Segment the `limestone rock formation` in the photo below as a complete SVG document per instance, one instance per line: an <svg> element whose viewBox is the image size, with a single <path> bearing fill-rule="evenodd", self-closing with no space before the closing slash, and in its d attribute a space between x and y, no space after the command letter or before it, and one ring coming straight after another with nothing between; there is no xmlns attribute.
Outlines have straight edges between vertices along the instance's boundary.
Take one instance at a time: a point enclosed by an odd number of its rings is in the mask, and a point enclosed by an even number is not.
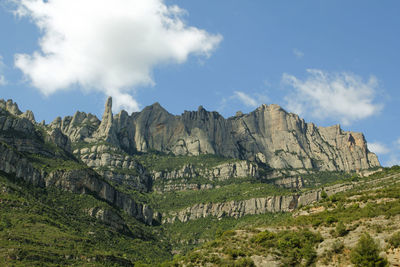
<svg viewBox="0 0 400 267"><path fill-rule="evenodd" d="M83 147L83 148L74 150L74 154L78 157L88 166L95 169L101 175L108 180L116 183L125 185L127 188L147 192L151 190L152 182L151 176L143 166L132 157L123 152L122 150L117 147L104 144L92 144L92 145Z"/></svg>
<svg viewBox="0 0 400 267"><path fill-rule="evenodd" d="M297 115L287 112L277 105L262 105L254 111L248 114L239 113L235 116L225 119L216 112L208 112L201 105L197 111L186 111L180 116L171 115L157 103L145 108L140 112L129 114L123 111L113 116L111 110L112 101L110 97L107 101L105 111L101 122L86 114L76 114L74 118L68 117L54 121L50 127L61 129L63 133L70 137L72 142L80 140L93 141L103 140L118 147L127 153L155 151L191 156L202 154L214 154L225 157L254 161L273 169L305 169L335 171L349 171L366 169L380 165L376 156L368 150L363 134L343 131L339 125L328 127L317 127L312 123L307 123Z"/></svg>
<svg viewBox="0 0 400 267"><path fill-rule="evenodd" d="M300 194L277 196L271 196L260 198L254 198L238 201L233 201L218 203L201 203L181 210L163 214L163 223L172 223L176 221L186 222L189 221L210 216L214 216L219 218L226 217L233 217L238 218L246 215L263 214L270 212L287 212L292 211L301 206L308 205L321 199L322 189L316 189ZM354 184L339 184L324 188L324 190L328 196L354 188Z"/></svg>
<svg viewBox="0 0 400 267"><path fill-rule="evenodd" d="M32 121L24 116L18 109L17 105L9 101L0 101L0 171L24 180L24 181L40 187L55 187L75 193L84 194L92 194L99 198L124 211L128 214L150 225L154 223L153 216L153 211L148 205L140 203L134 200L127 194L121 192L107 182L96 172L82 164L68 152L71 151L69 138L63 134L59 128L54 128L48 133L44 133L36 129ZM57 160L61 162L60 166L55 166L51 169L42 168L34 164L34 162L41 166L48 166L51 162ZM110 213L103 213L103 215L99 216L106 220L110 219ZM62 162L72 165L74 167L63 166Z"/></svg>
<svg viewBox="0 0 400 267"><path fill-rule="evenodd" d="M210 189L215 187L209 183L215 181L224 181L229 179L252 178L259 178L258 165L244 160L238 160L234 162L220 164L214 167L204 168L197 167L191 164L186 164L182 167L178 169L161 171L154 171L150 172L154 186L153 190L161 192L174 191L180 191L202 189ZM192 183L190 179L202 177L203 180L209 182L199 183Z"/></svg>

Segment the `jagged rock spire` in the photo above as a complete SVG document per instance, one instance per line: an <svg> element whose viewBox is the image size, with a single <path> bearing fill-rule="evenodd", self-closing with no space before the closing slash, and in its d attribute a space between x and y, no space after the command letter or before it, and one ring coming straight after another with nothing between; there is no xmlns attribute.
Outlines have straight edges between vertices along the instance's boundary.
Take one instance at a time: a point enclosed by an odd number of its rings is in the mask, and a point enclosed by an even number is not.
<svg viewBox="0 0 400 267"><path fill-rule="evenodd" d="M105 105L105 111L104 111L101 123L98 129L96 134L95 134L97 137L104 138L108 141L112 143L114 143L113 141L117 142L117 140L115 132L113 125L112 103L112 97L108 97L108 98Z"/></svg>
<svg viewBox="0 0 400 267"><path fill-rule="evenodd" d="M102 121L99 127L98 131L101 133L107 133L108 131L111 127L113 122L112 105L112 97L108 97L107 102L106 100L105 110L103 114Z"/></svg>
<svg viewBox="0 0 400 267"><path fill-rule="evenodd" d="M27 110L26 112L21 115L21 117L25 118L29 120L34 123L36 122L35 119L33 112L31 110Z"/></svg>

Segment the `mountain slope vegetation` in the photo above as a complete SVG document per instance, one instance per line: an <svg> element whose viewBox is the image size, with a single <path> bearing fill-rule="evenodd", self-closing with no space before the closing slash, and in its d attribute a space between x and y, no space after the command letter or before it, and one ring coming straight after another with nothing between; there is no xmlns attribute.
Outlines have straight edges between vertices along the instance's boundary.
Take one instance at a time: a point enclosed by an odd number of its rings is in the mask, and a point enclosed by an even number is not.
<svg viewBox="0 0 400 267"><path fill-rule="evenodd" d="M381 168L374 154L368 151L363 134L342 131L339 127L318 128L281 109L275 105L261 107L250 114L225 119L215 112L208 112L201 108L196 112L187 112L180 116L173 116L157 105L146 108L140 113L112 115L110 98L101 121L93 115L80 112L48 124L35 122L32 111L22 113L14 101L0 101L0 265L33 266L83 265L88 266L338 266L344 264L362 265L364 254L373 255L373 260L382 266L399 261L400 189L400 171L399 167ZM228 141L224 140L227 131L232 131Z"/></svg>

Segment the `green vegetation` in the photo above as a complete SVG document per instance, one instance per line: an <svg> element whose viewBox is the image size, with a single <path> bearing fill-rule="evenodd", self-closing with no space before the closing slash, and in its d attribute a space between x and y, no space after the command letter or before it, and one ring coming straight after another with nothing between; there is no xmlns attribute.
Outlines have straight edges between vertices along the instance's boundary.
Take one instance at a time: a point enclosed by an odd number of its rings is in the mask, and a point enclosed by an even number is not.
<svg viewBox="0 0 400 267"><path fill-rule="evenodd" d="M308 230L303 230L297 231L283 231L278 233L274 233L267 231L262 232L254 236L251 241L265 248L270 249L278 249L277 255L281 256L283 264L289 266L294 266L300 264L304 259L307 266L313 263L316 259L316 255L315 246L324 240L319 233L314 233Z"/></svg>
<svg viewBox="0 0 400 267"><path fill-rule="evenodd" d="M388 241L389 244L394 248L399 248L400 246L400 232L396 232L398 233L393 234Z"/></svg>
<svg viewBox="0 0 400 267"><path fill-rule="evenodd" d="M44 189L33 187L11 176L0 173L0 266L28 266L81 265L102 266L106 265L119 266L130 265L139 260L149 263L170 259L169 246L155 229L145 226L124 213L120 213L126 224L122 230L118 230L103 223L89 216L87 210L94 207L112 210L119 214L114 208L90 195L79 195L61 191L56 189Z"/></svg>
<svg viewBox="0 0 400 267"><path fill-rule="evenodd" d="M343 241L360 225L376 232L387 233L387 227L380 225L368 226L368 218L396 218L400 213L400 185L395 179L375 182L379 178L400 173L400 167L395 167L365 178L360 178L354 173L332 172L320 172L301 176L307 183L303 191L344 182L355 186L352 190L330 196L323 190L321 194L322 201L306 207L299 214L282 213L245 216L237 219L232 217L208 217L183 223L179 222L150 227L91 195L81 195L64 192L54 188L36 188L0 171L0 265L32 266L37 265L142 266L178 266L184 264L191 266L211 264L219 266L255 266L254 255L275 260L285 266L311 266L323 258L330 260L342 256L357 266L385 266L388 262L379 256L380 249L369 234L363 235L354 249L346 248ZM151 205L158 211L168 213L201 203L216 203L279 195L293 194L293 190L283 189L254 178L248 177L215 182L202 176L193 178L184 177L174 180L157 180L153 186L164 186L184 184L211 185L214 189L156 193L141 193L123 184L110 183L119 190L128 194L137 201ZM24 156L38 169L46 172L80 170L94 171L54 144L47 141L46 129L38 125L32 136L21 132L2 132L2 136L13 140L17 138L30 139L34 145L44 149L37 154L23 152ZM148 153L137 153L129 156L149 170L158 172L179 170L187 164L201 172L225 163L233 163L239 160L219 157L214 155L178 156L153 151ZM73 149L89 148L102 145L109 146L110 153L127 156L126 152L116 148L106 142L101 141L96 143L74 143ZM118 219L112 222L95 218L89 215L93 210L110 211ZM96 171L111 171L118 174L139 175L137 170L102 167ZM323 240L320 232L328 239L338 239L333 242L325 242L325 253L318 258L316 248ZM400 231L387 238L388 247L400 247ZM267 166L259 166L261 175L270 171ZM291 169L281 172L289 174L297 170ZM172 252L178 254L172 258Z"/></svg>
<svg viewBox="0 0 400 267"><path fill-rule="evenodd" d="M318 187L331 185L339 183L354 181L358 180L358 176L353 173L342 172L338 172L321 171L317 172L314 172L309 174L305 174L301 175L301 176L305 182L307 188L316 188Z"/></svg>
<svg viewBox="0 0 400 267"><path fill-rule="evenodd" d="M65 171L75 170L90 169L87 166L75 160L71 159L60 158L54 157L47 157L37 154L29 154L27 156L34 167L40 170L44 170L49 173L53 171L60 170L67 170Z"/></svg>
<svg viewBox="0 0 400 267"><path fill-rule="evenodd" d="M380 251L379 247L373 239L368 233L364 233L361 237L356 245L351 252L351 261L355 266L360 267L383 267L388 265L387 260L379 256Z"/></svg>
<svg viewBox="0 0 400 267"><path fill-rule="evenodd" d="M232 217L217 218L211 216L190 221L183 223L179 221L172 224L165 224L160 227L170 241L172 246L177 250L183 253L185 253L199 245L198 239L199 240L209 241L219 237L228 235L233 232L228 230L237 229L241 229L266 225L277 225L287 221L287 219L291 217L291 213L266 213L268 214L256 215L249 215L236 219Z"/></svg>
<svg viewBox="0 0 400 267"><path fill-rule="evenodd" d="M213 241L209 242L198 248L188 253L184 256L176 257L170 264L182 265L183 263L189 266L194 265L199 265L214 264L218 266L256 266L249 256L256 255L272 255L282 260L283 266L296 266L303 262L307 267L316 261L316 253L315 248L322 240L320 233L314 233L304 229L296 231L282 231L274 233L266 231L253 234L251 238L247 235L242 235L237 231L227 231L223 233Z"/></svg>
<svg viewBox="0 0 400 267"><path fill-rule="evenodd" d="M212 263L218 265L234 266L236 260L247 258L252 255L261 255L265 256L271 253L280 259L281 263L286 266L296 266L302 264L311 265L318 260L328 263L335 259L340 262L341 259L348 262L356 256L350 256L342 241L337 240L318 258L315 252L315 246L322 241L318 232L310 232L310 227L331 227L332 238L344 237L360 225L359 221L371 218L378 218L383 215L387 218L400 215L400 183L395 183L397 177L376 182L372 179L366 179L366 183L360 184L362 192L358 186L348 192L340 193L326 198L313 206L325 208L319 212L295 217L291 213L279 214L270 214L247 216L236 220L232 218L224 218L220 219L210 217L186 223L176 223L169 225L164 225L166 231L173 235L178 234L176 241L181 240L189 241L180 246L181 252L186 251L181 247L193 247L192 251L187 253L182 257L175 259L174 263L191 263L191 257L198 259L197 263ZM400 242L400 234L396 233L387 241L392 247L396 247ZM258 232L257 228L270 227L277 229L282 229L275 232L267 231ZM377 257L374 266L385 266L386 260ZM211 240L215 232L215 239L199 247L196 240ZM385 173L399 174L400 172L387 169ZM362 259L365 247L359 251ZM311 238L306 239L309 234L304 232L305 230L311 233ZM389 231L384 226L380 231ZM291 230L282 230L283 226ZM227 230L221 234L217 234L222 230ZM311 208L305 206L305 211ZM378 201L385 198L387 201ZM219 225L223 226L216 231ZM202 229L208 234L203 234ZM372 225L370 229L375 229ZM352 251L352 255L357 253Z"/></svg>
<svg viewBox="0 0 400 267"><path fill-rule="evenodd" d="M335 231L336 236L341 237L342 237L348 234L348 229L347 231L346 226L342 223L344 222L341 222L337 223Z"/></svg>

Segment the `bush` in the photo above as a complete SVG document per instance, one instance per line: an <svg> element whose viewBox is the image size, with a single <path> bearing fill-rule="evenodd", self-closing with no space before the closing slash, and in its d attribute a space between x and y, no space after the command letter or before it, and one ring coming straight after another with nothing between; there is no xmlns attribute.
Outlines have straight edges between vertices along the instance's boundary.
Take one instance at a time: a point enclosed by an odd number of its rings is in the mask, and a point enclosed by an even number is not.
<svg viewBox="0 0 400 267"><path fill-rule="evenodd" d="M229 230L224 232L223 232L221 236L221 238L226 238L231 237L236 235L236 232L233 230Z"/></svg>
<svg viewBox="0 0 400 267"><path fill-rule="evenodd" d="M270 247L273 246L274 242L270 242L276 239L277 235L274 233L268 231L264 231L264 232L259 233L253 237L252 237L250 241L254 243L256 243L266 247Z"/></svg>
<svg viewBox="0 0 400 267"><path fill-rule="evenodd" d="M350 255L351 261L355 266L360 267L383 267L388 265L387 260L379 256L380 249L378 245L370 235L367 233L362 235L357 244L352 250Z"/></svg>
<svg viewBox="0 0 400 267"><path fill-rule="evenodd" d="M331 250L332 248L332 252L335 252L333 253L338 254L342 252L344 248L344 243L341 241L338 240L336 241L332 244Z"/></svg>
<svg viewBox="0 0 400 267"><path fill-rule="evenodd" d="M388 242L391 246L395 248L399 248L400 246L400 232L396 232L398 233L393 234L388 241Z"/></svg>
<svg viewBox="0 0 400 267"><path fill-rule="evenodd" d="M242 258L235 262L234 266L237 267L254 267L255 265L252 259L245 257L247 258Z"/></svg>
<svg viewBox="0 0 400 267"><path fill-rule="evenodd" d="M243 251L238 249L228 249L226 252L232 260L233 259L237 259L239 257L245 257L246 255L247 254Z"/></svg>
<svg viewBox="0 0 400 267"><path fill-rule="evenodd" d="M347 235L348 231L346 228L346 226L342 223L344 222L339 222L339 224L338 222L336 226L336 230L335 232L337 236L341 237Z"/></svg>
<svg viewBox="0 0 400 267"><path fill-rule="evenodd" d="M297 232L291 232L287 231L281 232L277 239L276 246L280 251L282 255L283 264L291 266L300 264L303 258L306 261L307 265L311 265L315 260L317 255L314 249L315 245L323 241L322 237L319 233L315 234L308 230L304 230Z"/></svg>
<svg viewBox="0 0 400 267"><path fill-rule="evenodd" d="M312 226L315 228L321 225L323 222L321 219L317 218L313 218L312 221Z"/></svg>
<svg viewBox="0 0 400 267"><path fill-rule="evenodd" d="M203 257L200 253L194 252L195 253L191 253L189 256L189 258L190 262L195 263L200 262L203 258Z"/></svg>
<svg viewBox="0 0 400 267"><path fill-rule="evenodd" d="M338 222L338 219L337 218L332 216L328 216L325 221L327 221L325 222L329 225L333 223Z"/></svg>

